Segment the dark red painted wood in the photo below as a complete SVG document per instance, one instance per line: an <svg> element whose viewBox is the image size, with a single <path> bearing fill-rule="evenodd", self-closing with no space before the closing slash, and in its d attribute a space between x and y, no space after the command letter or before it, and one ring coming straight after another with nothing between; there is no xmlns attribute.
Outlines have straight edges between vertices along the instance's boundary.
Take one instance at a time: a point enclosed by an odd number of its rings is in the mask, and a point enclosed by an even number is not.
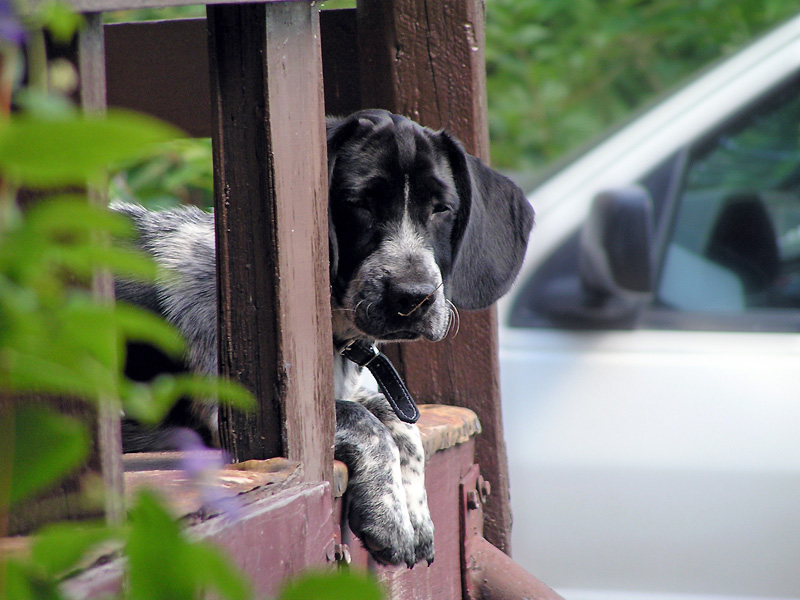
<svg viewBox="0 0 800 600"><path fill-rule="evenodd" d="M488 137L484 61L484 3L479 0L433 3L422 0L361 0L358 4L358 26L362 81L362 104L383 107L409 116L430 127L447 129L456 135L473 155L488 161ZM498 372L496 312L490 309L472 313L462 311L459 335L436 344L420 342L395 346L390 352L401 370L412 393L421 401L468 406L479 415L483 428L476 445L477 459L495 490L487 506L487 539L504 551L509 552L511 522L507 460L503 435Z"/></svg>
<svg viewBox="0 0 800 600"><path fill-rule="evenodd" d="M105 26L108 106L127 108L152 115L176 125L193 137L210 137L212 131L206 18L110 24ZM345 115L361 108L355 10L328 10L320 12L320 23L325 92L325 113L333 115Z"/></svg>
<svg viewBox="0 0 800 600"><path fill-rule="evenodd" d="M220 439L235 461L284 455L304 463L308 480L331 480L334 419L328 266L327 211L327 178L317 9L301 2L260 5L208 6L208 17L215 173L215 203L218 267L220 373L237 378L256 394L259 408L249 416L225 407L220 412Z"/></svg>
<svg viewBox="0 0 800 600"><path fill-rule="evenodd" d="M197 534L206 536L228 552L233 561L250 577L259 598L273 597L285 578L299 573L308 568L319 568L328 566L328 555L332 555L334 540L331 491L329 484L325 483L304 484L282 492L264 501L251 506L243 518L233 523L218 519L201 525L194 529Z"/></svg>
<svg viewBox="0 0 800 600"><path fill-rule="evenodd" d="M111 24L105 26L108 97L109 106L127 108L155 116L176 125L193 137L211 137L211 109L209 89L208 37L205 19L182 19L177 20Z"/></svg>

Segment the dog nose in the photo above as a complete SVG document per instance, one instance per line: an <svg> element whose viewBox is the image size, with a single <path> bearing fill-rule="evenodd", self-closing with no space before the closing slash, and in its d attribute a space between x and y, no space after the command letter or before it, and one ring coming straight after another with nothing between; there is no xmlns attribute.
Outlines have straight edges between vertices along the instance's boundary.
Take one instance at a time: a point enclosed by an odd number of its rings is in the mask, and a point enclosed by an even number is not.
<svg viewBox="0 0 800 600"><path fill-rule="evenodd" d="M406 317L416 314L422 315L426 313L435 300L434 295L436 288L434 285L425 283L409 283L395 282L390 287L389 291L390 297L399 316Z"/></svg>

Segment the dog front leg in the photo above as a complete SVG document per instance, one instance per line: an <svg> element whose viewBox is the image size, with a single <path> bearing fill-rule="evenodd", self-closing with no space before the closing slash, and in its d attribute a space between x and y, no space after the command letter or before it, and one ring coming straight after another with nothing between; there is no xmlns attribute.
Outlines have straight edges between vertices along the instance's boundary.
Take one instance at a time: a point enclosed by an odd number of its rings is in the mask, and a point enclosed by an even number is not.
<svg viewBox="0 0 800 600"><path fill-rule="evenodd" d="M434 525L430 516L425 485L425 456L419 429L416 425L409 424L401 421L391 408L383 394L361 390L354 395L353 399L369 410L383 425L389 433L399 452L402 481L409 515L414 531L415 563L425 559L430 566L434 559Z"/></svg>
<svg viewBox="0 0 800 600"><path fill-rule="evenodd" d="M411 568L415 563L415 533L408 511L401 467L400 453L389 432L371 412L355 402L336 400L335 458L345 463L348 467L349 477L345 500L346 512L351 529L361 540L364 545L378 561L391 564L405 563Z"/></svg>

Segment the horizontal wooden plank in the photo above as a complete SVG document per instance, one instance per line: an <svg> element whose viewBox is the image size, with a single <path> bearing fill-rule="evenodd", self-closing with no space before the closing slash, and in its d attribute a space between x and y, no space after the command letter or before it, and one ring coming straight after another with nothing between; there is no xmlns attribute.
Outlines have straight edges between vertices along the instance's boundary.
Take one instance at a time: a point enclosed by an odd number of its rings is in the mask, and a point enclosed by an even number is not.
<svg viewBox="0 0 800 600"><path fill-rule="evenodd" d="M418 424L427 460L436 453L466 442L481 431L481 425L477 415L471 410L463 407L432 404L419 405L420 417Z"/></svg>
<svg viewBox="0 0 800 600"><path fill-rule="evenodd" d="M211 133L207 28L205 18L113 24L105 25L107 87L108 105L143 112L166 121L185 131L192 137L210 137ZM355 9L321 11L320 19L326 114L346 115L360 108Z"/></svg>
<svg viewBox="0 0 800 600"><path fill-rule="evenodd" d="M68 4L75 10L79 12L99 12L148 8L163 8L167 7L197 5L198 0L68 0ZM317 0L205 0L202 4L215 4L272 3L291 1L291 2L303 2L311 5Z"/></svg>
<svg viewBox="0 0 800 600"><path fill-rule="evenodd" d="M166 121L185 131L192 137L211 137L211 117L207 44L208 37L205 18L162 21L110 24L105 26L107 86L108 105L142 112Z"/></svg>

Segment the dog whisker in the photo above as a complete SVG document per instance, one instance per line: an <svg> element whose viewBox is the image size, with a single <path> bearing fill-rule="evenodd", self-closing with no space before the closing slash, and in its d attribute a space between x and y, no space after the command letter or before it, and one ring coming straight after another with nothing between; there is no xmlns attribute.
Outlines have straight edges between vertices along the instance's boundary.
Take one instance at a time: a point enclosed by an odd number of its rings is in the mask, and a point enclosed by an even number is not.
<svg viewBox="0 0 800 600"><path fill-rule="evenodd" d="M460 330L460 316L457 308L450 300L446 299L448 309L448 313L450 317L448 325L448 330L446 336L450 336L449 335L455 323L455 333L453 334L453 338L457 337Z"/></svg>
<svg viewBox="0 0 800 600"><path fill-rule="evenodd" d="M407 313L398 312L397 314L402 317L407 317L414 313L417 310L442 287L443 283L442 281L436 288L418 303L412 310Z"/></svg>

